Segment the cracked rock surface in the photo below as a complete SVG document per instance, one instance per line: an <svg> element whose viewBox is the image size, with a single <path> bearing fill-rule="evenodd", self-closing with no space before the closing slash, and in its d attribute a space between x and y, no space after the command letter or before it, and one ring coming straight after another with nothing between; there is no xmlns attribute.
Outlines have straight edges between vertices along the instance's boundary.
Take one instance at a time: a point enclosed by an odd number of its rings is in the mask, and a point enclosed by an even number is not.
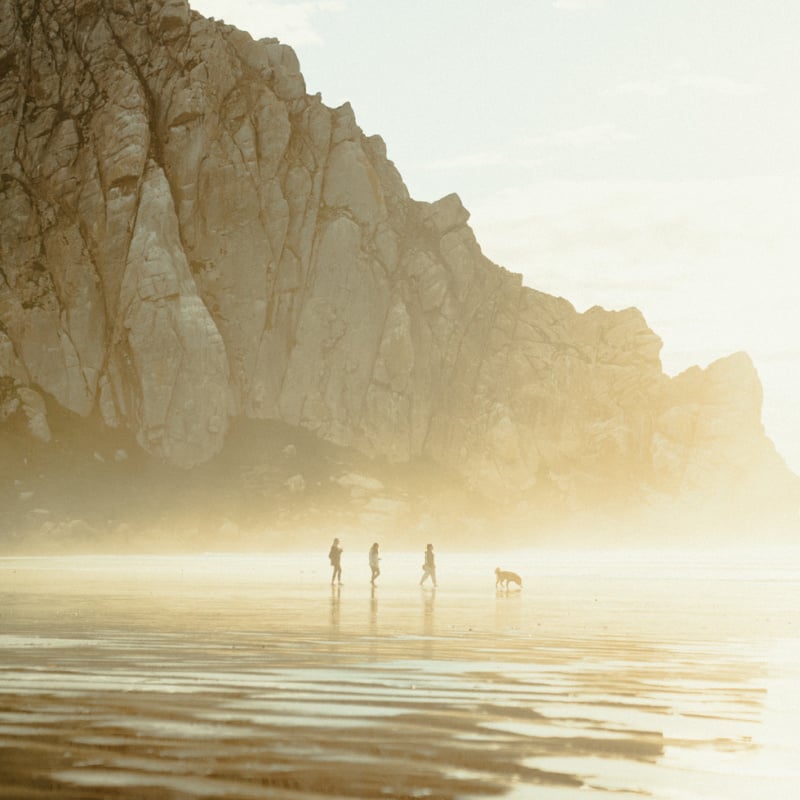
<svg viewBox="0 0 800 800"><path fill-rule="evenodd" d="M189 467L209 460L222 448L231 417L277 420L310 430L325 440L400 462L423 457L457 470L470 484L488 493L524 494L545 485L564 496L622 486L670 491L708 487L764 469L785 469L760 425L761 387L750 359L741 353L670 380L661 370L659 340L637 310L577 312L568 301L524 287L520 278L487 260L468 225L469 214L454 194L430 204L412 200L380 137L364 135L349 104L333 110L308 93L293 49L275 40L260 40L197 14L180 0L0 0L0 418L24 412L33 436L49 438L44 396L79 415L101 414L106 426L131 428L142 448L168 463Z"/></svg>

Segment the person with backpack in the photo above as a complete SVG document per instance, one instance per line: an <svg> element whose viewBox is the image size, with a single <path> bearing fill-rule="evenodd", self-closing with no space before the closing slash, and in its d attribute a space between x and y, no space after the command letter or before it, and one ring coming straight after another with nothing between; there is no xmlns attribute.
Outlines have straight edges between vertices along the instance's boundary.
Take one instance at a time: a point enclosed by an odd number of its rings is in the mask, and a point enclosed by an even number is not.
<svg viewBox="0 0 800 800"><path fill-rule="evenodd" d="M339 538L334 538L333 542L329 551L329 560L333 569L331 581L332 585L338 580L338 582L341 586L342 581L341 556L343 550L340 544Z"/></svg>

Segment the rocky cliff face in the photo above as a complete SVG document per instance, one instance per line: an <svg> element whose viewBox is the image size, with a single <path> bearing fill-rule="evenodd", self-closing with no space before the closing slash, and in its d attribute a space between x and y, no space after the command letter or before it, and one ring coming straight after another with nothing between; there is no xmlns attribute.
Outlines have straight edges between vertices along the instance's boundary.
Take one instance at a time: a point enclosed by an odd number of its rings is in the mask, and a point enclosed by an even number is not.
<svg viewBox="0 0 800 800"><path fill-rule="evenodd" d="M254 41L246 34L195 14L180 0L0 0L0 416L25 414L32 436L49 437L45 395L79 415L100 414L106 426L131 428L144 451L184 468L208 461L222 448L231 417L277 420L310 430L323 439L402 462L421 456L456 469L481 491L520 497L544 488L565 500L650 487L664 493L746 479L756 469L784 470L760 424L760 385L749 359L741 354L670 380L660 370L660 341L636 310L576 312L568 301L537 292L485 258L468 224L468 213L454 194L431 204L411 200L379 137L363 135L348 104L332 110L307 92L294 51L275 40Z"/></svg>

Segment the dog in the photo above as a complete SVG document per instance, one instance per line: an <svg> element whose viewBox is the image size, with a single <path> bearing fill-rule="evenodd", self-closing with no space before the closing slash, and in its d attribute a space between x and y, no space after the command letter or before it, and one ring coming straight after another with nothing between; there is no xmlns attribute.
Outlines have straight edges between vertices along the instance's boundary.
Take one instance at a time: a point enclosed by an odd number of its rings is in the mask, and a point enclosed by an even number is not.
<svg viewBox="0 0 800 800"><path fill-rule="evenodd" d="M508 590L509 583L516 583L521 590L522 586L522 579L516 572L501 570L499 567L495 569L496 579L496 587L498 588L503 587Z"/></svg>

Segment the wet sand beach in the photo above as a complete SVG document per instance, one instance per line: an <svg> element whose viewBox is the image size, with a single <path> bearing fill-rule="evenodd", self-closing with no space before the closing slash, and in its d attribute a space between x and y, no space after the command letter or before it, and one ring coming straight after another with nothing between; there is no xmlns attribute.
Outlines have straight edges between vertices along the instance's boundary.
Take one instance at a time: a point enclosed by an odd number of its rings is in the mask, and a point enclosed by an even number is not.
<svg viewBox="0 0 800 800"><path fill-rule="evenodd" d="M421 554L384 552L377 588L370 588L366 553L344 560L344 586L332 588L325 554L0 558L0 798L240 798L501 797L576 800L588 798L792 798L800 784L800 561L797 550L754 554L598 553L439 554L438 589L419 588ZM523 574L523 590L496 591L493 572L496 561Z"/></svg>

